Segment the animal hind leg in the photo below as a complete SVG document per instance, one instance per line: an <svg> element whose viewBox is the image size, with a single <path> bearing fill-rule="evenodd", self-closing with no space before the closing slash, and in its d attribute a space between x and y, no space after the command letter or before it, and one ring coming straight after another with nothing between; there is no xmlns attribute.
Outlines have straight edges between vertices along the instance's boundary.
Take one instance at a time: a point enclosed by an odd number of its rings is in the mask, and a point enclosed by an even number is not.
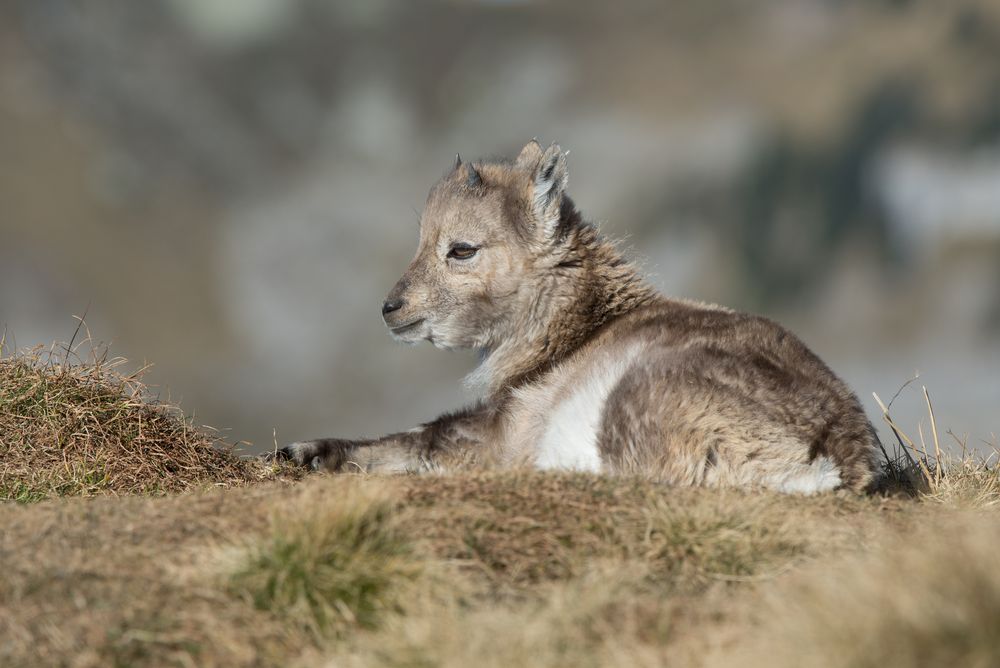
<svg viewBox="0 0 1000 668"><path fill-rule="evenodd" d="M841 469L832 458L824 455L811 457L808 445L795 435L787 425L765 419L740 397L726 387L715 384L698 374L687 373L668 365L645 365L627 373L608 397L602 422L599 445L606 470L621 474L638 475L674 485L721 487L764 488L787 493L808 494L832 490L844 486Z"/></svg>

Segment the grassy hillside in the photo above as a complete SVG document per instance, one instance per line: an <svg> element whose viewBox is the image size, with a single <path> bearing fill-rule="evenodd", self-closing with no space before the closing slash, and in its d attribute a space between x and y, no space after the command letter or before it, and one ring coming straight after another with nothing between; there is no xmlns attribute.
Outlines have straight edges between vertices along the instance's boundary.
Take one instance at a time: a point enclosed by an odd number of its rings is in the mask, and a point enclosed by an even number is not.
<svg viewBox="0 0 1000 668"><path fill-rule="evenodd" d="M1000 653L1000 571L994 567L1000 544L1000 489L995 469L958 461L916 485L922 492L864 497L838 493L809 498L731 491L668 488L641 480L565 474L489 473L418 477L314 476L290 486L290 472L235 458L177 412L152 404L106 367L61 366L23 357L3 359L0 391L1 487L9 499L48 501L0 503L0 666L200 665L472 666L778 666L991 665Z"/></svg>

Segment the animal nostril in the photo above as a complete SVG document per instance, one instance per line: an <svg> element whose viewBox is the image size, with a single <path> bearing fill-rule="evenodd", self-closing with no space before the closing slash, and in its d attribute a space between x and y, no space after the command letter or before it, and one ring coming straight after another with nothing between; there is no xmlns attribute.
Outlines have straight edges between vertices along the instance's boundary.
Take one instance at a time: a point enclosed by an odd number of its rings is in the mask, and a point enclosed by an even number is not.
<svg viewBox="0 0 1000 668"><path fill-rule="evenodd" d="M394 300L388 300L384 302L382 309L382 314L387 315L402 308L403 304L403 299L396 299Z"/></svg>

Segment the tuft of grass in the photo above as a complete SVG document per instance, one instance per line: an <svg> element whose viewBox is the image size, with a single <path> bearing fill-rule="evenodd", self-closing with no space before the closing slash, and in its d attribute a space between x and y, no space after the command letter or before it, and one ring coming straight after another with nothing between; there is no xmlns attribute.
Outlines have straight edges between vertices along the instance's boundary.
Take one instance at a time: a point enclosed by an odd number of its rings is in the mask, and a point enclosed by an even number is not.
<svg viewBox="0 0 1000 668"><path fill-rule="evenodd" d="M236 486L264 480L299 476L291 467L238 458L233 447L208 428L194 426L179 408L154 400L141 380L142 371L128 375L120 370L126 361L120 358L108 359L107 352L92 352L86 361L66 351L36 349L0 357L0 500L36 501L51 497L135 494L158 495L207 486Z"/></svg>
<svg viewBox="0 0 1000 668"><path fill-rule="evenodd" d="M399 609L400 587L419 574L410 545L399 530L398 521L387 496L367 494L355 485L334 503L317 495L300 501L289 510L275 516L270 536L251 550L245 561L231 577L230 587L235 594L248 600L258 609L270 612L289 622L309 629L318 637L339 635L349 628L376 628L383 616Z"/></svg>
<svg viewBox="0 0 1000 668"><path fill-rule="evenodd" d="M946 459L941 465L941 481L930 490L922 494L922 500L937 503L950 508L988 510L1000 507L1000 470L988 461L969 455L962 458Z"/></svg>
<svg viewBox="0 0 1000 668"><path fill-rule="evenodd" d="M930 396L926 387L922 387L922 393L928 416L929 436L925 437L923 422L917 425L918 440L914 440L890 415L891 400L887 406L877 394L872 394L882 411L882 417L896 439L891 454L883 448L885 459L880 491L887 494L898 493L944 503L954 507L975 508L986 508L1000 504L1000 471L997 466L1000 450L996 444L985 443L993 450L990 455L982 455L970 450L967 443L948 431L958 448L958 452L941 443L937 421ZM893 400L908 386L912 380L900 387Z"/></svg>

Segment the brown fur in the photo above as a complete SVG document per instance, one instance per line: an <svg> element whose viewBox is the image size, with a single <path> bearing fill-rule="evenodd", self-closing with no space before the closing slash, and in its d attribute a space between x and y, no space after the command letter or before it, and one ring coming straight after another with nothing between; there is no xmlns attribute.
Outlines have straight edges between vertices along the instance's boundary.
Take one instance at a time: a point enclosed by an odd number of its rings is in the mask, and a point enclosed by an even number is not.
<svg viewBox="0 0 1000 668"><path fill-rule="evenodd" d="M872 483L877 463L874 432L856 397L801 341L773 321L715 306L665 298L656 293L593 226L585 222L566 193L566 157L555 144L545 151L533 140L513 162L458 163L431 191L422 219L418 254L388 297L383 314L395 337L408 342L427 340L442 348L476 348L483 362L470 378L486 392L481 403L408 432L370 441L317 440L293 444L283 451L298 462L328 469L398 472L450 469L463 465L567 467L646 476L671 484L758 487L810 492L840 486L862 491Z"/></svg>

